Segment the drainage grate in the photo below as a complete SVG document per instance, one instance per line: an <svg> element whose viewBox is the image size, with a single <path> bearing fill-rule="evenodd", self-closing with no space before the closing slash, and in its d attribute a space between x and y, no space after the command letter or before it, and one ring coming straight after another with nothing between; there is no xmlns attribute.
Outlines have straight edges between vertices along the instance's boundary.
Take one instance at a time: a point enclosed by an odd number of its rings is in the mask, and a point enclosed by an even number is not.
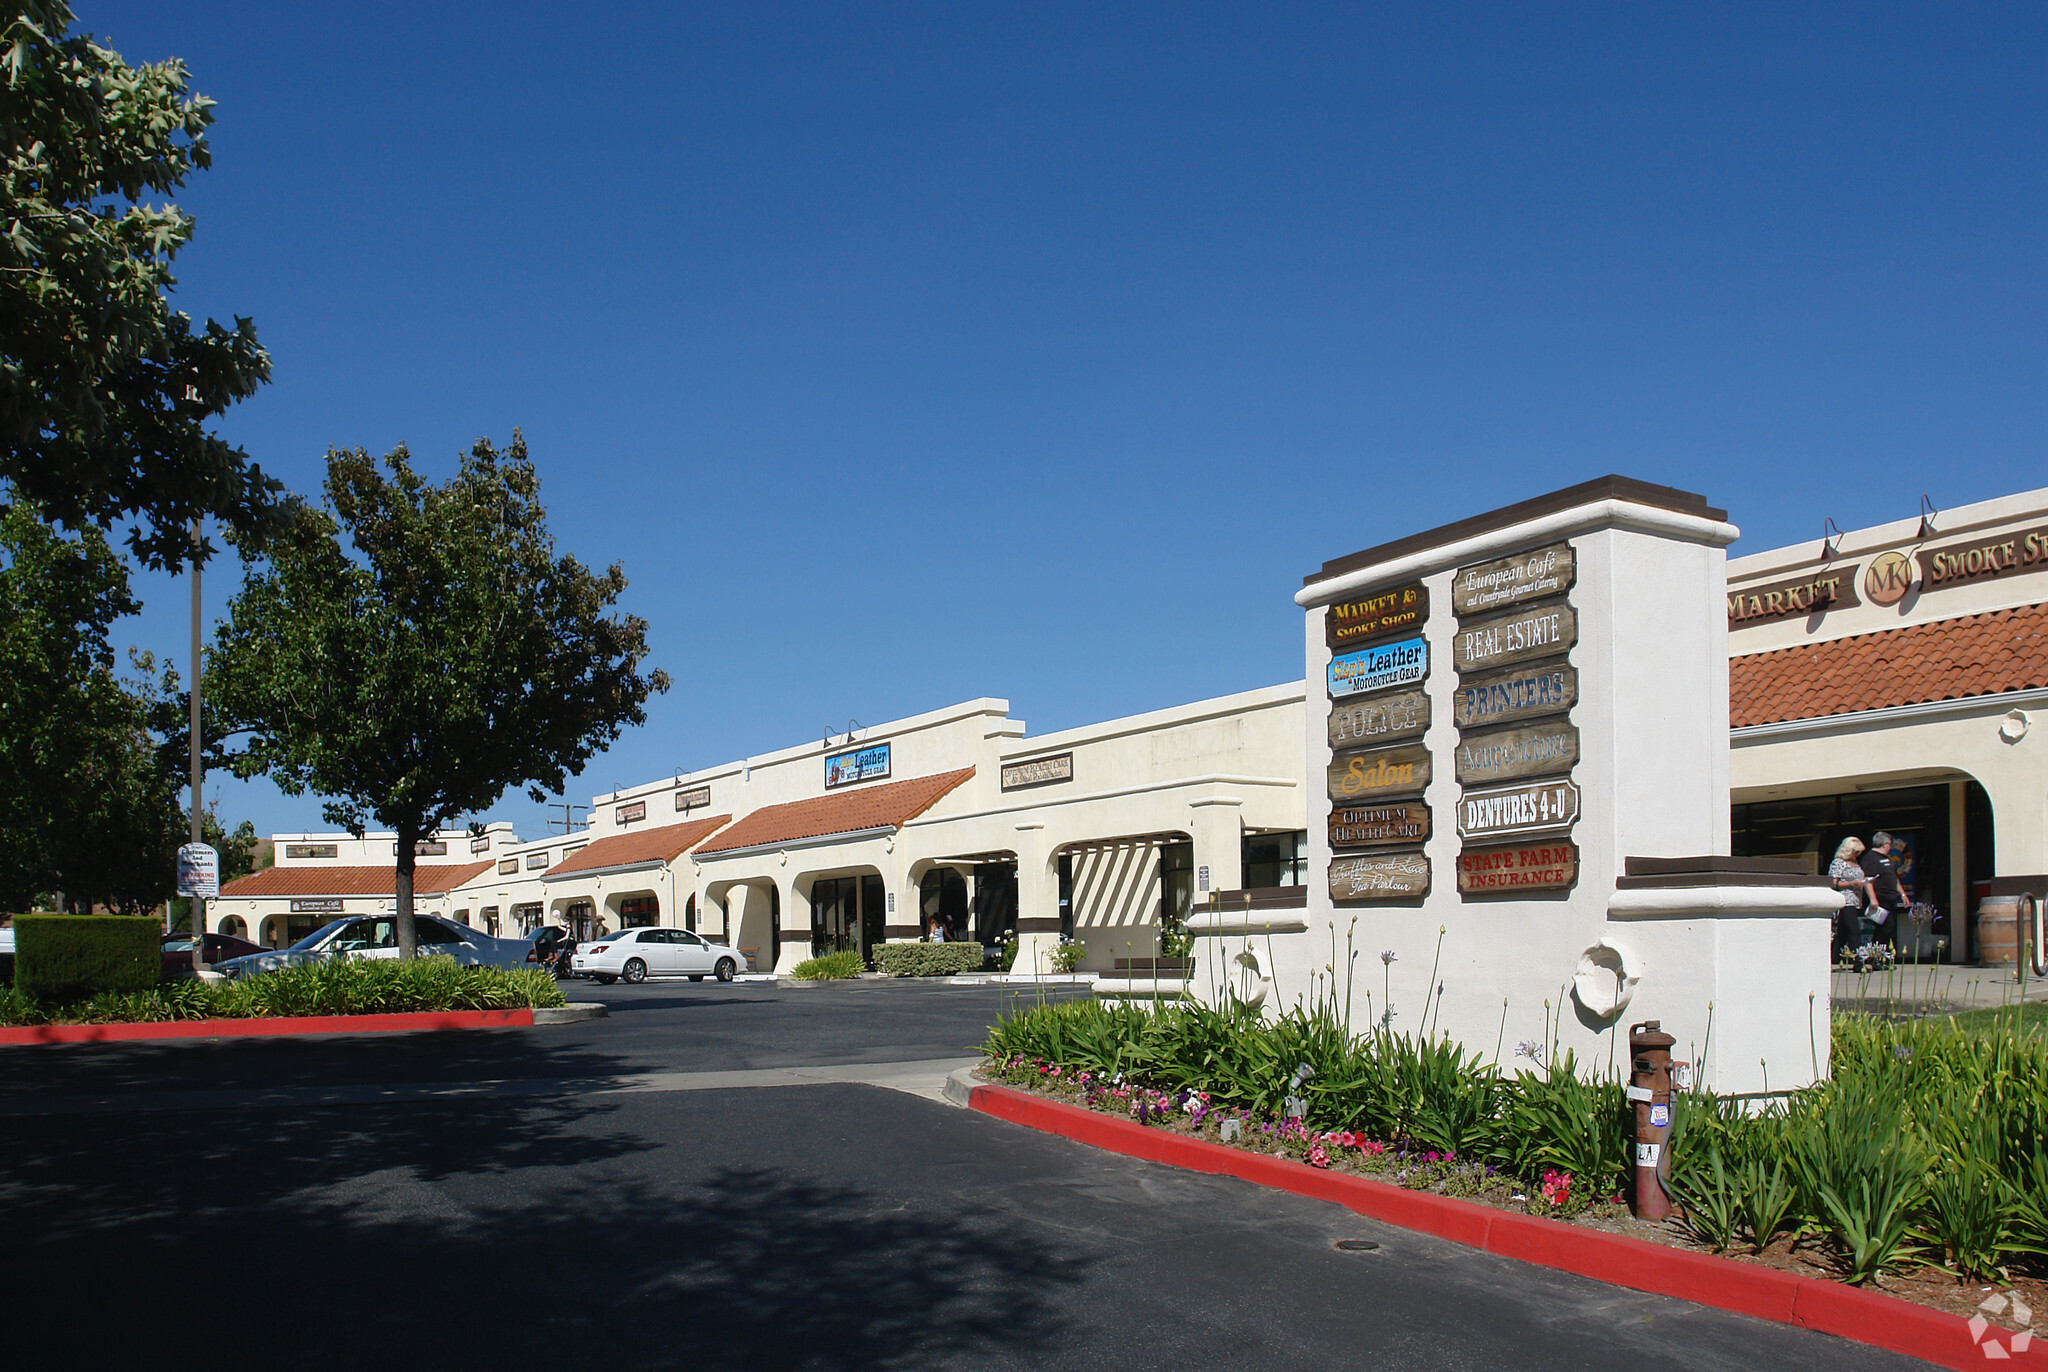
<svg viewBox="0 0 2048 1372"><path fill-rule="evenodd" d="M1380 1246L1377 1242L1361 1239L1342 1239L1336 1241L1334 1246L1337 1250L1347 1252L1362 1252L1379 1250Z"/></svg>

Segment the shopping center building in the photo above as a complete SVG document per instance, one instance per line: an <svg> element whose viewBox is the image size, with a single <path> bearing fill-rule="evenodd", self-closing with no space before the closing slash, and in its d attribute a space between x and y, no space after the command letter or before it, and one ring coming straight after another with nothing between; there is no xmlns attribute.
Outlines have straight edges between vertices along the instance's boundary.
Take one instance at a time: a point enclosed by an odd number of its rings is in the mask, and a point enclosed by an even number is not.
<svg viewBox="0 0 2048 1372"><path fill-rule="evenodd" d="M1162 921L1219 892L1261 891L1260 902L1286 904L1301 888L1306 831L1330 816L1320 778L1310 785L1305 681L1297 681L1032 738L1004 700L983 699L592 798L587 829L521 841L505 825L438 835L421 851L420 908L506 935L554 922L582 935L639 924L681 926L732 942L758 970L785 970L812 953L924 935L936 919L951 939L1017 934L1033 961L1064 936L1081 942L1087 970L1154 953ZM1972 956L1969 914L1987 896L2048 883L2048 740L2030 731L2048 700L2048 489L1752 554L1727 563L1733 855L1795 857L1820 872L1842 836L1886 828L1901 841L1906 873L1953 956ZM324 918L389 908L392 836L279 835L277 866L229 885L213 909L217 924L281 943ZM1276 587L1275 615L1291 607Z"/></svg>

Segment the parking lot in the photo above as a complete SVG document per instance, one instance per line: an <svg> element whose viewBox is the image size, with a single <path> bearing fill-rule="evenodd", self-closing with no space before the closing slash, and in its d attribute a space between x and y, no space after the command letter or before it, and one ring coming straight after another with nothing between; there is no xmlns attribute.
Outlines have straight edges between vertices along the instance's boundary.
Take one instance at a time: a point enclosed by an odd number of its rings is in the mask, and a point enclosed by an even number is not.
<svg viewBox="0 0 2048 1372"><path fill-rule="evenodd" d="M1033 998L1002 989L858 981L807 989L747 982L572 988L613 1006L611 1018L555 1028L403 1036L6 1049L3 1281L16 1361L93 1365L119 1358L217 1366L927 1367L1230 1367L1277 1361L1414 1368L1901 1367L1918 1365L1849 1344L1520 1265L1361 1219L1338 1207L1112 1156L904 1092L801 1074L874 1075L967 1057L994 1015ZM758 1085L719 1084L733 1072L757 1073ZM1378 1248L1339 1252L1337 1239L1364 1239Z"/></svg>

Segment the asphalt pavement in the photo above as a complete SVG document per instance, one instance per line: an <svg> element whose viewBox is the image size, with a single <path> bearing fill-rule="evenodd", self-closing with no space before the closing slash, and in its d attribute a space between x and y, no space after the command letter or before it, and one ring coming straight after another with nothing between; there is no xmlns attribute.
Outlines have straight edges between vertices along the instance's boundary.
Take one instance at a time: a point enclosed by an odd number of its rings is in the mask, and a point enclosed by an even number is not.
<svg viewBox="0 0 2048 1372"><path fill-rule="evenodd" d="M176 1367L992 1368L1231 1368L1281 1361L1327 1367L1594 1369L1923 1367L1861 1346L1516 1263L1369 1221L1336 1206L1122 1158L859 1079L965 1058L995 1016L1036 996L1007 989L862 982L814 988L714 983L575 989L612 1005L611 1018L550 1028L393 1036L2 1049L0 1290L14 1365L102 1365L129 1359Z"/></svg>

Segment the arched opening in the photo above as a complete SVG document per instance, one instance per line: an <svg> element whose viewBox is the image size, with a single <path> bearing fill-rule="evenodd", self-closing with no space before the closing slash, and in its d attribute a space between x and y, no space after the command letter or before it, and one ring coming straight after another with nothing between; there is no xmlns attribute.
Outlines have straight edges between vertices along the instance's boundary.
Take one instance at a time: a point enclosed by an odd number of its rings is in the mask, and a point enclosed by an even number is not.
<svg viewBox="0 0 2048 1372"><path fill-rule="evenodd" d="M933 919L939 920L948 941L965 941L968 936L969 898L966 879L958 869L951 867L935 867L924 874L919 886L919 937L928 937Z"/></svg>
<svg viewBox="0 0 2048 1372"><path fill-rule="evenodd" d="M227 915L220 920L217 927L217 932L231 937L240 938L246 937L247 925L241 917L236 915Z"/></svg>
<svg viewBox="0 0 2048 1372"><path fill-rule="evenodd" d="M259 935L256 941L269 948L275 949L280 947L277 925L278 921L274 915L263 918L259 926Z"/></svg>
<svg viewBox="0 0 2048 1372"><path fill-rule="evenodd" d="M686 900L685 913L685 929L692 932L697 930L697 898L694 893Z"/></svg>

